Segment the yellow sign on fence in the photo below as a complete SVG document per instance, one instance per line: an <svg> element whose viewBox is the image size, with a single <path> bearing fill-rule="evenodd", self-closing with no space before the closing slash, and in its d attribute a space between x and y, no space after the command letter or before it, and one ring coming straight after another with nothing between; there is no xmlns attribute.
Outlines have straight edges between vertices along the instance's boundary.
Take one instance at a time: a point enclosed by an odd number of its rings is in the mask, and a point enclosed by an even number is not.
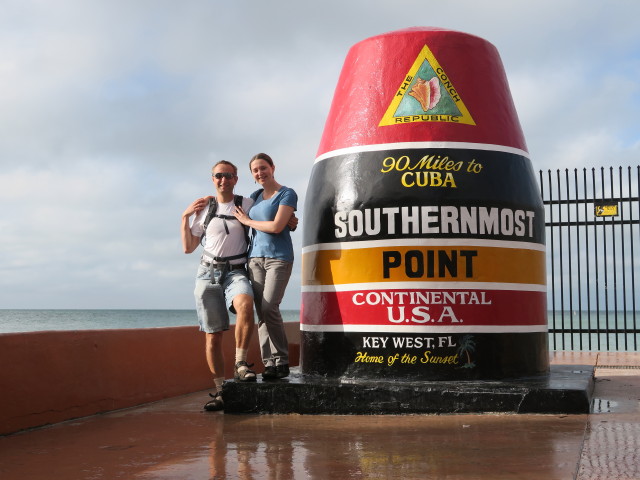
<svg viewBox="0 0 640 480"><path fill-rule="evenodd" d="M600 205L595 205L594 209L595 211L595 217L615 216L619 215L618 214L618 204L610 204L608 205L602 204Z"/></svg>

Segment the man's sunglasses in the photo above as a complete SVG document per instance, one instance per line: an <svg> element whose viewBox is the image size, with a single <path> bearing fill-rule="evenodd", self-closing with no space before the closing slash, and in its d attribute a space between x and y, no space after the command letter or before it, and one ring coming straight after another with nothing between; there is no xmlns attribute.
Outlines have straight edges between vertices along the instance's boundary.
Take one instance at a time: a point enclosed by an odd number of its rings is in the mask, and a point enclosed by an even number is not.
<svg viewBox="0 0 640 480"><path fill-rule="evenodd" d="M235 174L226 172L220 172L218 173L212 174L213 177L217 179L223 179L221 178L232 179L236 177L236 175Z"/></svg>

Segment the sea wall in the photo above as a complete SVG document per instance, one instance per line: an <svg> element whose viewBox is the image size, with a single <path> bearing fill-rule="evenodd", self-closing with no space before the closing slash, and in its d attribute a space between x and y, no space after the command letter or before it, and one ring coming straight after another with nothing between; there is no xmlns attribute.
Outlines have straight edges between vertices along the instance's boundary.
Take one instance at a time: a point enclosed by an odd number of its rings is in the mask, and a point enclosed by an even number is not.
<svg viewBox="0 0 640 480"><path fill-rule="evenodd" d="M0 334L0 436L71 419L124 408L210 388L213 384L205 359L204 336L196 327L170 327L164 328L111 330L55 331ZM225 376L230 379L233 375L233 359L235 354L234 325L224 336ZM294 322L285 324L290 344L290 365L297 366L299 357L299 323ZM248 361L256 364L256 372L262 372L256 331L252 339Z"/></svg>

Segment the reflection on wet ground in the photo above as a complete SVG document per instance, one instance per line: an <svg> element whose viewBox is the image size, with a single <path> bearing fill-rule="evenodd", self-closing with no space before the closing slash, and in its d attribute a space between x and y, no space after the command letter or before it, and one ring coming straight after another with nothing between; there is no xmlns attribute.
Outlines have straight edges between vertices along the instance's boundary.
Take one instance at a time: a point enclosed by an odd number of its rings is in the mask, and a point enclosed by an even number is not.
<svg viewBox="0 0 640 480"><path fill-rule="evenodd" d="M205 391L134 408L87 418L0 438L0 476L1 480L28 479L311 479L390 478L413 479L591 479L640 478L640 370L596 369L594 413L589 415L413 415L391 416L235 415L201 412L207 396Z"/></svg>
<svg viewBox="0 0 640 480"><path fill-rule="evenodd" d="M595 372L596 378L595 395L592 415L590 415L579 465L578 480L623 479L640 479L640 362L640 354L627 354L625 356L632 355L635 360L621 365L602 363L608 368L596 368Z"/></svg>

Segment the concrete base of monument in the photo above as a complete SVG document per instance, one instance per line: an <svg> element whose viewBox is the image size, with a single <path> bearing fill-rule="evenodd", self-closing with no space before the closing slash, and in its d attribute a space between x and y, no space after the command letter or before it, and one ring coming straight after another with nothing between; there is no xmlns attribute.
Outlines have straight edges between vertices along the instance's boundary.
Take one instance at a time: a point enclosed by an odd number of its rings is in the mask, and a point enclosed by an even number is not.
<svg viewBox="0 0 640 480"><path fill-rule="evenodd" d="M243 383L231 380L226 382L223 389L226 414L338 414L342 415L363 414L437 414L460 413L488 413L585 414L590 412L594 380L594 367L586 365L551 365L549 375L505 380L467 381L422 381L329 379L302 375L298 368L293 368L288 379Z"/></svg>

